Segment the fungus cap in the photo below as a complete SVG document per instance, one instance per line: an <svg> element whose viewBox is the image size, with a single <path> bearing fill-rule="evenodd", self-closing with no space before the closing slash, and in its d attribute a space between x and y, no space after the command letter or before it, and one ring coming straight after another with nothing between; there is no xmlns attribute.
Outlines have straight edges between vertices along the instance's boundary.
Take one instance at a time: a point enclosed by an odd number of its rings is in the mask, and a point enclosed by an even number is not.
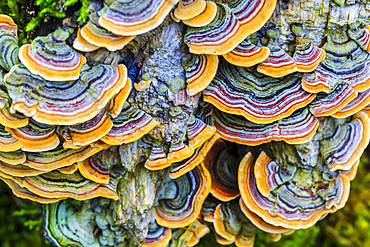
<svg viewBox="0 0 370 247"><path fill-rule="evenodd" d="M349 24L349 28L348 33L350 38L356 42L361 48L368 52L370 52L370 26L365 26L364 28L360 28L360 22L356 22Z"/></svg>
<svg viewBox="0 0 370 247"><path fill-rule="evenodd" d="M315 98L315 94L309 93L302 89L300 76L291 75L281 78L272 78L259 73L253 68L247 68L235 66L224 61L221 62L216 75L208 87L203 92L204 101L211 103L219 109L230 114L242 115L249 121L260 124L267 124L288 117L295 111L307 105Z"/></svg>
<svg viewBox="0 0 370 247"><path fill-rule="evenodd" d="M63 81L76 80L79 78L81 67L86 61L85 57L70 48L64 41L69 37L69 33L60 28L54 32L45 37L38 37L33 40L31 44L27 44L22 46L19 51L19 59L33 74L42 76L45 80L56 81Z"/></svg>
<svg viewBox="0 0 370 247"><path fill-rule="evenodd" d="M142 246L145 247L165 247L171 239L172 237L172 229L158 225L155 221L155 217L152 216L152 218L149 224L148 231L148 233Z"/></svg>
<svg viewBox="0 0 370 247"><path fill-rule="evenodd" d="M194 150L191 156L178 162L176 162L172 163L170 168L169 171L169 177L173 179L175 179L183 175L193 169L201 163L205 158L207 154L213 145L220 137L220 136L216 134L212 134L214 135L210 138L204 143L199 147Z"/></svg>
<svg viewBox="0 0 370 247"><path fill-rule="evenodd" d="M121 112L124 106L124 104L129 96L132 88L132 82L130 78L128 76L124 87L119 91L119 93L114 96L109 103L107 107L107 110L111 116L111 117L116 118Z"/></svg>
<svg viewBox="0 0 370 247"><path fill-rule="evenodd" d="M186 74L187 89L187 93L191 96L195 95L203 90L209 85L216 74L219 62L218 56L214 55L204 55L188 54L183 58L181 63L185 70Z"/></svg>
<svg viewBox="0 0 370 247"><path fill-rule="evenodd" d="M277 29L269 29L265 32L270 39L267 47L271 50L270 51L269 57L257 66L257 71L264 74L269 76L279 78L277 77L282 77L287 75L298 71L297 65L295 63L294 59L287 54L277 43L278 35L279 34Z"/></svg>
<svg viewBox="0 0 370 247"><path fill-rule="evenodd" d="M89 43L97 47L105 47L110 51L114 51L122 49L125 46L132 40L137 36L127 36L117 35L108 31L100 26L98 23L99 16L95 13L90 14L88 23L82 28L80 33L81 37ZM77 49L75 45L73 46Z"/></svg>
<svg viewBox="0 0 370 247"><path fill-rule="evenodd" d="M1 14L0 17L0 32L4 31L6 31L4 30L13 32L16 37L17 34L17 26L14 22L12 18L6 15Z"/></svg>
<svg viewBox="0 0 370 247"><path fill-rule="evenodd" d="M55 245L63 245L81 247L86 246L95 247L99 247L100 243L96 241L93 233L96 226L95 221L95 215L89 208L89 203L84 203L76 205L72 204L67 199L59 202L45 205L44 210L44 226L43 230L46 239ZM85 211L85 214L81 213Z"/></svg>
<svg viewBox="0 0 370 247"><path fill-rule="evenodd" d="M196 28L188 28L184 38L185 43L188 45L191 53L200 54L205 54L222 55L232 50L248 36L261 28L271 16L276 6L276 0L252 1L234 0L224 4L217 3L217 11L216 16L211 23L205 26Z"/></svg>
<svg viewBox="0 0 370 247"><path fill-rule="evenodd" d="M51 126L39 123L31 119L27 125L23 127L17 128L12 128L6 127L5 129L11 133L13 137L19 140L23 144L22 149L23 151L34 152L41 152L51 150L55 148L59 145L60 141L56 133L56 126Z"/></svg>
<svg viewBox="0 0 370 247"><path fill-rule="evenodd" d="M216 3L209 1L205 1L206 5L205 9L199 14L196 16L192 18L185 20L182 22L188 26L195 27L201 27L207 25L212 22L216 15L217 11L217 7Z"/></svg>
<svg viewBox="0 0 370 247"><path fill-rule="evenodd" d="M99 197L105 197L116 201L118 197L116 190L117 184L118 183L117 179L111 179L107 185L96 183L87 179L77 172L73 174L64 174L57 171L53 171L51 172L35 176L25 177L23 178L15 177L15 182L21 186L40 196L50 198L64 198L69 197L78 200L84 200Z"/></svg>
<svg viewBox="0 0 370 247"><path fill-rule="evenodd" d="M368 89L364 91L357 94L357 97L355 98L351 101L344 107L338 111L333 114L330 114L334 117L336 117L341 118L350 116L360 111L370 104L370 89Z"/></svg>
<svg viewBox="0 0 370 247"><path fill-rule="evenodd" d="M17 111L41 123L52 125L71 125L87 121L96 116L108 103L124 86L127 80L127 68L123 65L98 65L94 67L86 66L82 71L79 80L73 81L67 81L56 83L44 80L42 77L32 74L24 65L20 65L5 76L6 84L12 103L10 111L13 113Z"/></svg>
<svg viewBox="0 0 370 247"><path fill-rule="evenodd" d="M189 158L192 154L192 150L186 144L185 145L183 140L180 140L175 143L171 144L169 148L169 152L167 155L167 157L168 163L172 163L179 162L184 159Z"/></svg>
<svg viewBox="0 0 370 247"><path fill-rule="evenodd" d="M0 125L0 151L3 152L10 152L18 150L22 148L23 147L23 143L17 139L12 136L11 132L7 131L5 126Z"/></svg>
<svg viewBox="0 0 370 247"><path fill-rule="evenodd" d="M102 150L109 148L109 145L104 144L100 145L89 146L77 149L64 149L60 146L57 148L49 151L36 153L32 153L30 152L26 153L27 159L23 164L32 168L45 171L51 171L60 168L72 165L76 162L82 161L95 154Z"/></svg>
<svg viewBox="0 0 370 247"><path fill-rule="evenodd" d="M204 163L207 169L210 173L212 181L211 188L211 194L216 198L221 201L225 202L234 199L240 195L237 178L238 168L239 163L236 156L229 154L227 148L226 144L220 139L215 142L205 159Z"/></svg>
<svg viewBox="0 0 370 247"><path fill-rule="evenodd" d="M322 92L318 93L313 101L309 105L309 109L314 115L318 117L323 116L327 116L332 115L344 108L352 101L356 98L358 94L356 90L345 83L342 82L335 85L333 89L328 94Z"/></svg>
<svg viewBox="0 0 370 247"><path fill-rule="evenodd" d="M240 208L244 214L256 227L265 232L270 233L289 233L293 230L279 226L276 226L268 223L266 222L258 215L249 210L247 206L245 204L242 198L240 198L239 201Z"/></svg>
<svg viewBox="0 0 370 247"><path fill-rule="evenodd" d="M81 29L79 28L77 32L77 36L75 40L73 42L73 47L77 50L84 52L89 52L94 51L100 48L99 46L94 45L90 43L86 40L84 38L81 34Z"/></svg>
<svg viewBox="0 0 370 247"><path fill-rule="evenodd" d="M163 149L163 145L159 143L154 143L151 147L150 155L149 156L147 160L146 159L145 167L150 170L158 170L166 168L170 166L172 164L168 162L167 156Z"/></svg>
<svg viewBox="0 0 370 247"><path fill-rule="evenodd" d="M347 119L336 119L332 118L324 125L325 129L322 134L324 138L320 142L322 155L331 172L332 171L341 170L349 170L357 161L361 156L370 141L370 119L364 112L359 112Z"/></svg>
<svg viewBox="0 0 370 247"><path fill-rule="evenodd" d="M159 199L158 204L155 208L155 214L157 223L163 226L173 228L177 228L186 226L193 222L199 215L202 205L210 190L211 184L211 180L210 175L202 163L194 169L174 180L170 179L169 186L175 186L176 190L170 191L161 195ZM162 186L166 186L164 183Z"/></svg>
<svg viewBox="0 0 370 247"><path fill-rule="evenodd" d="M296 43L295 52L293 58L299 72L311 72L315 70L322 60L323 61L326 55L326 51L316 46L308 39L303 38L303 29L302 24L298 23L291 24L291 28L293 32L296 37Z"/></svg>
<svg viewBox="0 0 370 247"><path fill-rule="evenodd" d="M194 150L203 145L203 143L213 136L216 131L217 130L213 127L204 123L202 120L193 116L188 124L187 129L188 145L190 149Z"/></svg>
<svg viewBox="0 0 370 247"><path fill-rule="evenodd" d="M124 143L129 143L135 141L139 139L150 131L159 124L149 115L143 111L132 106L127 102L125 102L122 109L120 113L117 117L112 119L113 125L112 129L104 136L101 140L110 145L120 145Z"/></svg>
<svg viewBox="0 0 370 247"><path fill-rule="evenodd" d="M234 242L239 246L245 246L241 243L245 242L246 246L253 246L254 238L257 231L257 228L252 224L249 221L245 216L240 209L237 199L229 202L224 203L220 203L216 208L215 213L215 220L213 223L214 228L216 233L225 240Z"/></svg>
<svg viewBox="0 0 370 247"><path fill-rule="evenodd" d="M315 70L321 62L325 59L326 55L326 51L314 45L311 41L307 39L302 39L304 40L299 41L298 46L297 44L296 49L293 58L296 65L298 69L298 72L311 72Z"/></svg>
<svg viewBox="0 0 370 247"><path fill-rule="evenodd" d="M195 17L201 14L206 8L206 1L202 0L180 0L180 1L174 12L174 16L179 19L182 20L187 20Z"/></svg>
<svg viewBox="0 0 370 247"><path fill-rule="evenodd" d="M264 61L269 57L270 53L270 49L266 47L259 47L253 44L249 41L247 39L242 42L236 47L234 49L227 53L222 55L228 62L234 65L244 67L250 67L260 63Z"/></svg>
<svg viewBox="0 0 370 247"><path fill-rule="evenodd" d="M28 199L32 201L35 201L39 203L46 204L58 202L58 201L66 199L67 198L60 197L62 198L51 198L40 196L30 191L26 188L22 187L16 183L16 182L11 179L2 177L0 175L0 179L6 183L12 191L14 195L20 198L24 199Z"/></svg>
<svg viewBox="0 0 370 247"><path fill-rule="evenodd" d="M313 225L325 215L338 209L343 207L348 198L349 192L350 181L348 177L340 173L329 173L323 168L315 169L311 167L308 171L297 166L297 170L290 180L282 184L266 197L262 195L256 185L256 179L254 171L255 165L250 154L247 154L241 162L239 168L238 178L242 199L248 209L260 217L269 224L286 228L291 229L307 228ZM310 185L321 182L323 186L314 187ZM307 192L307 188L310 188L310 193ZM323 178L329 178L327 181Z"/></svg>
<svg viewBox="0 0 370 247"><path fill-rule="evenodd" d="M20 63L18 57L19 51L17 31L17 26L14 22L9 16L5 15L0 15L0 66L5 69L9 70L15 65Z"/></svg>
<svg viewBox="0 0 370 247"><path fill-rule="evenodd" d="M83 123L69 126L62 126L60 132L64 139L63 147L66 149L69 148L75 149L92 144L102 138L112 129L113 125L105 110L101 110L100 113L91 119Z"/></svg>
<svg viewBox="0 0 370 247"><path fill-rule="evenodd" d="M256 124L249 121L240 116L231 115L215 109L212 117L216 129L216 133L226 140L235 142L241 144L255 146L253 145L258 145L272 141L284 141L288 143L295 144L305 143L311 139L315 133L319 125L319 121L311 114L306 107L295 112L289 117L274 122L270 124Z"/></svg>
<svg viewBox="0 0 370 247"><path fill-rule="evenodd" d="M97 183L104 184L108 184L110 179L109 172L110 171L109 167L102 165L102 162L97 159L93 157L90 157L82 161L77 162L78 169L82 176L83 176L88 179Z"/></svg>
<svg viewBox="0 0 370 247"><path fill-rule="evenodd" d="M338 29L329 31L327 41L322 47L326 52L326 57L319 65L313 73L305 73L302 81L302 85L305 90L313 93L322 92L329 93L336 84L340 82L344 82L360 92L364 91L370 87L370 65L368 62L370 54L362 49L355 41L350 40L346 32L340 29ZM346 59L351 56L350 60Z"/></svg>
<svg viewBox="0 0 370 247"><path fill-rule="evenodd" d="M11 165L15 165L22 164L26 161L26 157L25 152L24 152L21 150L15 150L17 151L7 152L0 152L0 161L4 162Z"/></svg>
<svg viewBox="0 0 370 247"><path fill-rule="evenodd" d="M99 21L99 25L111 32L118 35L129 36L137 35L145 33L155 28L161 24L163 20L171 10L174 5L179 1L177 0L132 0L128 1L122 0L118 0L107 6L105 6L100 15Z"/></svg>

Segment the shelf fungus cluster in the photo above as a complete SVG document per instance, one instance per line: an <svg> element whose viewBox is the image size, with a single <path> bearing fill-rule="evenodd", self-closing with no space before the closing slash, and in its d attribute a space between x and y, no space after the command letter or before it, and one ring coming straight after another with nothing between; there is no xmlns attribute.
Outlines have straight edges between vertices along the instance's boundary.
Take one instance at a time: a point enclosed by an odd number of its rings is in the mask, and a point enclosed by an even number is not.
<svg viewBox="0 0 370 247"><path fill-rule="evenodd" d="M82 23L75 14L54 27L54 31L35 38L28 44L18 47L17 26L10 17L0 14L0 64L2 76L0 82L0 177L11 189L16 196L44 204L44 236L56 246L139 246L176 247L195 246L205 234L214 231L218 244L245 247L253 246L256 234L267 234L273 242L300 229L311 227L327 215L344 207L350 193L350 181L354 179L359 161L370 140L370 29L367 9L360 3L330 1L330 10L307 6L307 1L247 0L214 1L210 0L106 0L91 2L88 22Z"/></svg>

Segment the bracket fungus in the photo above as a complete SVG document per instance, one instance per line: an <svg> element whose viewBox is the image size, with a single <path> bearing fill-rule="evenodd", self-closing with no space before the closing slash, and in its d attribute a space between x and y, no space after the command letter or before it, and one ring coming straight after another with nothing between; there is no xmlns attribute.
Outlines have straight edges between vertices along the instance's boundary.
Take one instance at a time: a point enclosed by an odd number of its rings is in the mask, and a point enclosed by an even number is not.
<svg viewBox="0 0 370 247"><path fill-rule="evenodd" d="M200 212L202 204L206 197L209 193L211 185L211 179L209 173L202 163L194 169L174 180L168 177L159 189L157 193L158 204L155 208L155 215L157 223L160 225L171 228L177 228L186 226L192 223L198 216Z"/></svg>
<svg viewBox="0 0 370 247"><path fill-rule="evenodd" d="M309 227L344 206L349 194L350 181L355 177L360 158L370 140L370 56L369 12L362 2L331 3L328 11L323 13L319 0L317 9L305 1L249 0L208 1L204 0L106 0L90 3L85 22L81 12L66 13L66 19L52 22L46 17L47 28L39 28L33 32L20 32L20 43L25 43L29 37L44 33L19 49L16 23L9 17L0 15L0 111L0 177L18 197L44 203L44 234L56 246L145 246L195 246L208 231L214 231L218 243L252 247L258 229L263 230L274 242L298 229Z"/></svg>
<svg viewBox="0 0 370 247"><path fill-rule="evenodd" d="M229 201L236 198L240 195L238 187L237 175L239 162L237 156L232 155L228 152L226 144L221 140L216 141L207 155L204 162L207 169L210 173L212 181L210 193L216 198L221 201Z"/></svg>
<svg viewBox="0 0 370 247"><path fill-rule="evenodd" d="M168 162L167 156L163 149L163 146L159 143L154 143L153 145L149 144L149 145L151 148L150 154L148 158L145 163L145 167L150 170L158 170L169 167L172 164Z"/></svg>
<svg viewBox="0 0 370 247"><path fill-rule="evenodd" d="M200 92L204 90L211 82L216 75L217 69L219 62L218 56L214 55L204 55L188 54L183 58L181 63L185 70L186 74L187 89L187 93L191 96L195 95Z"/></svg>
<svg viewBox="0 0 370 247"><path fill-rule="evenodd" d="M84 200L96 197L103 197L115 200L117 200L118 196L116 191L117 183L117 175L115 179L111 179L107 185L96 183L87 179L77 172L73 174L64 174L57 171L52 171L50 172L35 176L19 177L12 177L13 180L19 185L40 196L48 198L65 198L70 197L79 200Z"/></svg>
<svg viewBox="0 0 370 247"><path fill-rule="evenodd" d="M76 149L89 145L99 140L104 138L111 130L113 126L113 123L106 112L103 110L97 115L84 123L73 125L60 127L58 131L64 138L63 146L66 150L67 148Z"/></svg>
<svg viewBox="0 0 370 247"><path fill-rule="evenodd" d="M81 72L80 79L73 81L65 81L57 83L45 80L41 77L31 73L24 65L14 66L5 77L6 86L12 101L11 112L19 112L41 123L52 125L71 125L84 122L96 116L108 103L124 86L127 80L127 68L123 65L114 66L110 65L100 65L92 67L85 65Z"/></svg>
<svg viewBox="0 0 370 247"><path fill-rule="evenodd" d="M294 230L285 228L280 226L276 226L268 223L266 222L260 217L256 214L249 210L247 206L245 204L242 198L240 198L239 202L240 208L244 214L253 224L255 226L261 230L265 232L271 233L274 234L283 234L287 235L291 234Z"/></svg>
<svg viewBox="0 0 370 247"><path fill-rule="evenodd" d="M153 216L149 224L148 231L145 241L142 246L145 247L165 247L171 239L172 237L172 229L158 225L155 220L155 216L154 218Z"/></svg>
<svg viewBox="0 0 370 247"><path fill-rule="evenodd" d="M255 162L245 162L249 159L247 155L241 163L239 169L239 184L243 201L250 210L269 224L271 224L287 228L296 229L309 227L316 223L323 216L330 212L333 212L342 207L347 199L349 191L349 178L340 174L338 176L332 175L332 178L328 176L329 180L323 180L325 170L311 168L307 170L297 167L297 171L291 175L289 181L282 184L266 197L261 194L261 193L256 185ZM323 185L318 188L311 185L316 182L322 181ZM310 193L306 192L306 188L310 188ZM262 153L256 163L263 157ZM300 200L297 198L305 198L305 200ZM312 171L314 175L309 175ZM293 167L298 165L292 164Z"/></svg>
<svg viewBox="0 0 370 247"><path fill-rule="evenodd" d="M366 26L363 28L360 27L361 22L356 22L349 24L349 28L348 33L349 37L353 40L363 49L368 52L370 52L370 26Z"/></svg>
<svg viewBox="0 0 370 247"><path fill-rule="evenodd" d="M154 0L156 1L148 0L132 0L128 1L122 0L118 0L104 7L101 11L99 21L99 25L111 32L118 35L131 36L145 33L159 26L175 4L179 1L177 0Z"/></svg>
<svg viewBox="0 0 370 247"><path fill-rule="evenodd" d="M106 109L112 118L116 118L121 112L126 101L130 94L132 87L132 80L128 77L127 76L127 80L124 86L119 92L119 93L114 96L108 104Z"/></svg>
<svg viewBox="0 0 370 247"><path fill-rule="evenodd" d="M18 112L13 113L12 114L10 109L11 107L9 102L7 102L4 106L4 107L0 109L0 124L2 124L4 126L12 128L16 128L23 127L27 125L29 121L29 118Z"/></svg>
<svg viewBox="0 0 370 247"><path fill-rule="evenodd" d="M343 82L339 82L341 83L336 84L332 90L328 94L323 92L318 93L313 101L308 106L310 110L314 115L318 117L323 116L327 116L332 115L344 108L350 103L358 96L358 92L347 84Z"/></svg>
<svg viewBox="0 0 370 247"><path fill-rule="evenodd" d="M370 104L370 89L368 89L366 90L358 93L356 98L355 98L351 101L344 107L338 111L331 115L335 117L347 117L352 115L360 111Z"/></svg>
<svg viewBox="0 0 370 247"><path fill-rule="evenodd" d="M100 198L82 202L67 200L52 204L45 205L44 210L45 215L44 228L45 237L56 246L75 246L82 247L87 245L92 247L107 246L114 246L114 243L121 243L125 237L125 230L120 226L115 224L115 221L110 213L111 201L104 198Z"/></svg>
<svg viewBox="0 0 370 247"><path fill-rule="evenodd" d="M216 208L214 214L215 219L213 223L214 228L217 235L219 235L219 238L216 238L217 242L221 244L230 244L234 242L236 246L241 247L249 247L253 246L256 233L257 233L257 228L245 217L240 208L237 199L229 202L224 203L220 203Z"/></svg>
<svg viewBox="0 0 370 247"><path fill-rule="evenodd" d="M94 51L100 48L99 46L94 45L90 43L86 40L84 38L81 34L81 29L79 29L77 33L77 36L73 43L73 47L77 50L84 52L89 52Z"/></svg>
<svg viewBox="0 0 370 247"><path fill-rule="evenodd" d="M229 64L225 61L221 61L217 74L209 86L203 91L204 101L208 102L214 105L219 109L225 112L232 114L241 115L252 122L260 124L267 124L289 116L296 110L309 104L315 98L315 94L308 93L302 89L300 76L295 75L291 75L281 78L274 78L266 76L256 71L255 68L248 68L240 67Z"/></svg>
<svg viewBox="0 0 370 247"><path fill-rule="evenodd" d="M220 137L220 136L216 134L212 134L214 135L210 138L199 147L194 150L191 156L182 160L178 162L172 163L169 170L169 177L173 179L175 179L183 175L196 167L203 162L207 154L214 144Z"/></svg>
<svg viewBox="0 0 370 247"><path fill-rule="evenodd" d="M137 36L127 36L117 35L108 31L100 26L98 23L99 18L98 13L93 13L88 17L90 18L87 24L80 30L79 34L81 37L74 42L74 48L78 50L85 51L92 51L101 47L105 47L110 51L114 51L122 49L122 48ZM87 44L83 44L83 40L87 42Z"/></svg>
<svg viewBox="0 0 370 247"><path fill-rule="evenodd" d="M257 124L249 121L242 117L225 113L216 109L214 109L212 116L216 129L216 133L226 140L251 146L258 145L272 141L284 141L291 144L305 143L311 139L315 133L319 125L319 122L306 107L302 109L298 110L288 117L274 122L270 124Z"/></svg>
<svg viewBox="0 0 370 247"><path fill-rule="evenodd" d="M35 169L47 171L51 171L60 168L72 165L76 162L82 161L91 156L97 153L102 150L107 149L110 145L103 144L97 145L83 147L78 149L64 149L60 146L52 150L47 151L38 153L31 152L27 152L26 155L27 159L23 164Z"/></svg>
<svg viewBox="0 0 370 247"><path fill-rule="evenodd" d="M213 197L209 195L203 203L200 216L201 216L201 218L204 222L213 223L215 219L214 218L214 213L216 208L221 202Z"/></svg>
<svg viewBox="0 0 370 247"><path fill-rule="evenodd" d="M266 75L273 77L279 78L298 71L298 68L293 58L286 53L278 44L277 40L279 35L279 31L275 27L270 29L266 30L266 34L269 38L268 48L270 49L270 53L267 59L265 60L257 66L257 71Z"/></svg>
<svg viewBox="0 0 370 247"><path fill-rule="evenodd" d="M20 141L23 144L22 149L23 151L40 152L51 150L57 147L60 142L58 137L55 131L56 126L51 126L39 123L31 119L27 125L23 127L17 128L12 128L6 127L5 129L11 133L13 137Z"/></svg>
<svg viewBox="0 0 370 247"><path fill-rule="evenodd" d="M202 0L181 0L178 4L174 12L174 16L180 20L187 20L195 17L202 13L206 8L206 1Z"/></svg>
<svg viewBox="0 0 370 247"><path fill-rule="evenodd" d="M222 55L228 62L237 66L248 67L250 67L263 62L264 61L269 57L270 53L270 49L267 47L261 47L257 46L251 42L247 38L236 47L234 49L227 53Z"/></svg>
<svg viewBox="0 0 370 247"><path fill-rule="evenodd" d="M169 152L167 155L167 160L169 164L181 161L182 160L190 157L192 154L191 150L188 145L185 144L183 138L175 143L171 144L169 148Z"/></svg>
<svg viewBox="0 0 370 247"><path fill-rule="evenodd" d="M109 171L110 171L109 167L103 165L101 161L96 158L92 157L88 157L90 158L85 159L82 161L77 162L77 166L79 171L84 177L93 181L97 183L104 184L108 184L110 180Z"/></svg>
<svg viewBox="0 0 370 247"><path fill-rule="evenodd" d="M167 246L168 247L174 247L178 246L187 247L196 246L201 238L210 231L208 227L204 225L197 219L187 227L179 228L172 229L172 237L170 241Z"/></svg>
<svg viewBox="0 0 370 247"><path fill-rule="evenodd" d="M246 213L256 221L264 220L267 224L290 229L297 229L310 227L323 217L343 207L348 197L351 175L352 171L348 173L344 172L356 166L357 159L369 142L367 130L354 130L367 125L369 120L365 114L360 112L355 115L350 122L332 118L322 119L320 129L315 135L312 140L304 144L291 146L282 142L276 143L270 143L264 148L269 155L262 151L255 163L250 153L245 156L239 167L239 188L241 192L243 202L247 208ZM357 135L352 137L355 142L347 142L350 135ZM297 198L305 198L304 201ZM248 214L247 210L253 212ZM351 150L353 147L357 151Z"/></svg>
<svg viewBox="0 0 370 247"><path fill-rule="evenodd" d="M0 66L5 69L9 70L15 65L19 63L19 56L18 58L19 51L17 31L17 26L12 19L8 16L4 15L0 15Z"/></svg>
<svg viewBox="0 0 370 247"><path fill-rule="evenodd" d="M4 126L0 125L0 151L3 152L10 152L18 150L23 147L23 143L17 139L12 136L11 132L8 132L6 128Z"/></svg>
<svg viewBox="0 0 370 247"><path fill-rule="evenodd" d="M362 49L356 42L350 39L345 29L337 29L335 30L330 30L327 37L327 41L322 47L326 52L326 58L322 61L314 72L305 74L302 81L302 85L305 90L313 93L322 92L329 93L336 84L340 82L344 82L358 91L362 92L370 87L370 66L369 62L370 54Z"/></svg>
<svg viewBox="0 0 370 247"><path fill-rule="evenodd" d="M322 49L314 45L309 39L303 38L303 28L301 24L291 24L292 31L296 37L296 43L295 52L293 58L299 72L310 72L314 71L317 67L325 58L326 54L325 50Z"/></svg>
<svg viewBox="0 0 370 247"><path fill-rule="evenodd" d="M46 80L55 81L61 81L78 80L82 66L86 61L85 57L75 51L68 46L65 41L69 36L69 32L60 28L54 32L45 37L38 37L32 41L32 44L27 44L22 46L19 51L19 59L34 75L39 75Z"/></svg>
<svg viewBox="0 0 370 247"><path fill-rule="evenodd" d="M7 152L0 152L0 161L4 162L11 165L16 165L24 163L26 159L26 157L25 153L21 150L15 150L17 151Z"/></svg>
<svg viewBox="0 0 370 247"><path fill-rule="evenodd" d="M189 53L186 56L182 58L181 63L185 70L186 76L187 89L187 93L192 96L204 90L209 84L215 76L217 71L218 63L218 56L212 55L198 55Z"/></svg>
<svg viewBox="0 0 370 247"><path fill-rule="evenodd" d="M150 116L143 111L139 109L132 107L129 103L125 102L120 113L117 117L112 119L113 125L112 129L104 136L101 140L110 145L118 145L135 141L139 139L146 134L151 130L159 124Z"/></svg>
<svg viewBox="0 0 370 247"><path fill-rule="evenodd" d="M370 131L368 128L370 121L367 115L363 112L359 112L346 119L337 119L331 118L322 123L325 130L318 134L322 139L318 142L323 146L320 150L323 158L331 171L342 170L349 170L358 160L367 146L370 140Z"/></svg>
<svg viewBox="0 0 370 247"><path fill-rule="evenodd" d="M186 20L182 19L183 23L187 25L187 26L196 27L201 27L207 25L213 21L213 20L216 16L217 10L217 6L215 2L209 1L205 1L206 5L206 6L202 12L191 18ZM181 4L184 1L180 1Z"/></svg>
<svg viewBox="0 0 370 247"><path fill-rule="evenodd" d="M43 204L54 203L64 199L67 199L62 197L58 198L52 198L40 196L30 191L26 188L22 187L16 183L16 182L11 179L2 177L0 175L0 179L6 183L10 188L12 190L13 194L20 198L27 199L38 202Z"/></svg>
<svg viewBox="0 0 370 247"><path fill-rule="evenodd" d="M189 47L191 53L198 54L205 54L222 55L232 50L248 36L262 27L271 16L275 8L276 4L276 0L254 1L233 0L226 3L216 3L217 7L217 12L215 18L208 25L200 27L189 27L184 37L184 41Z"/></svg>

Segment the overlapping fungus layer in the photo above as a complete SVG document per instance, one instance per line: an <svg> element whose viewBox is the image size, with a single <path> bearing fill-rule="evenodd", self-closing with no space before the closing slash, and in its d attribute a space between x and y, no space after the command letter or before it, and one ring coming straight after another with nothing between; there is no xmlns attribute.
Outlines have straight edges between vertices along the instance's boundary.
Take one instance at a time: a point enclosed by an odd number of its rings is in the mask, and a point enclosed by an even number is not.
<svg viewBox="0 0 370 247"><path fill-rule="evenodd" d="M100 26L98 22L99 17L97 13L90 14L89 21L78 33L79 37L74 41L74 48L78 50L85 51L92 51L97 49L100 47L104 47L111 51L120 50L133 39L136 37L134 36L127 36L117 35L108 31Z"/></svg>
<svg viewBox="0 0 370 247"><path fill-rule="evenodd" d="M247 68L235 66L230 64L225 61L221 61L218 71L216 75L208 87L203 91L204 100L214 105L219 109L227 113L241 115L252 122L260 124L267 124L289 116L296 110L309 104L315 98L315 94L308 93L302 89L300 76L295 75L291 75L281 78L272 78L259 73L253 68Z"/></svg>
<svg viewBox="0 0 370 247"><path fill-rule="evenodd" d="M69 36L69 32L59 28L54 32L45 37L38 37L29 44L22 46L19 51L19 57L21 62L34 74L40 76L46 80L55 81L61 81L78 80L82 66L86 61L85 57L75 51L68 46L65 41Z"/></svg>
<svg viewBox="0 0 370 247"><path fill-rule="evenodd" d="M276 0L254 1L233 0L228 2L227 4L220 3L216 3L217 7L217 13L213 20L208 25L200 27L189 27L184 37L184 41L189 47L191 53L200 54L207 54L222 55L234 49L239 44L249 35L255 32L262 27L272 14L276 5Z"/></svg>
<svg viewBox="0 0 370 247"><path fill-rule="evenodd" d="M163 20L177 2L178 1L162 0L144 0L146 1L136 0L127 1L119 0L107 5L104 8L99 19L99 25L117 35L130 36L145 33L159 26Z"/></svg>
<svg viewBox="0 0 370 247"><path fill-rule="evenodd" d="M341 29L331 30L327 37L327 41L322 48L326 51L326 59L324 59L313 73L306 73L302 81L302 85L305 90L315 93L318 92L324 92L329 93L336 84L343 81L356 90L361 92L369 88L370 84L369 80L370 76L369 53L365 51L354 41L350 39L346 31ZM350 60L346 59L351 56Z"/></svg>
<svg viewBox="0 0 370 247"><path fill-rule="evenodd" d="M29 44L18 47L17 26L10 17L0 15L0 64L4 79L0 81L0 177L18 197L45 203L44 222L45 236L56 246L181 246L193 246L211 230L215 232L217 242L222 245L253 246L257 229L265 231L274 242L298 229L310 227L327 215L343 207L349 195L350 181L354 178L360 158L370 140L370 120L367 114L370 102L370 72L369 68L370 28L355 20L345 27L328 29L327 37L319 44L308 39L307 31L313 29L302 21L291 23L285 30L274 27L278 14L268 21L278 2L274 0L251 1L159 0L105 0L103 5L93 3L88 22L78 28L62 27L44 37L38 37ZM179 26L173 39L181 38L188 47L174 53L181 58L173 62L166 54L168 47L156 46L168 37L157 35L165 19L165 27ZM151 54L158 52L174 66L174 71L162 71L162 61ZM170 12L173 20L187 25L174 24L167 16ZM281 39L289 30L289 39ZM70 48L70 36L76 38ZM140 34L131 45L125 46ZM79 200L72 203L65 198ZM121 60L131 64L118 64ZM85 57L73 48L85 53Z"/></svg>
<svg viewBox="0 0 370 247"><path fill-rule="evenodd" d="M8 16L4 15L0 15L0 66L5 69L8 70L15 65L19 63L18 53L19 53L18 41L17 30L17 26L12 19Z"/></svg>
<svg viewBox="0 0 370 247"><path fill-rule="evenodd" d="M73 81L65 81L56 83L45 80L41 77L30 72L24 64L15 67L5 76L6 86L8 90L10 98L12 99L11 112L19 112L34 119L39 122L51 125L71 125L84 122L94 117L106 106L110 99L120 91L126 82L127 78L126 66L122 65L115 66L109 65L101 65L90 67L86 65L79 75L80 79Z"/></svg>
<svg viewBox="0 0 370 247"><path fill-rule="evenodd" d="M239 167L239 187L247 216L257 221L262 220L269 224L290 229L306 228L313 225L328 213L334 212L344 206L349 194L349 183L351 178L346 171L355 167L358 159L358 153L362 153L369 141L369 130L354 131L355 128L361 128L369 123L369 119L365 114L360 112L351 119L345 120L337 120L333 118L322 119L320 128L310 142L304 144L292 146L282 143L270 143L265 147L266 152L262 151L254 162L250 153L245 156ZM345 140L351 136L351 143ZM321 186L313 186L318 183ZM359 151L350 150L354 148ZM316 144L319 148L315 148Z"/></svg>

